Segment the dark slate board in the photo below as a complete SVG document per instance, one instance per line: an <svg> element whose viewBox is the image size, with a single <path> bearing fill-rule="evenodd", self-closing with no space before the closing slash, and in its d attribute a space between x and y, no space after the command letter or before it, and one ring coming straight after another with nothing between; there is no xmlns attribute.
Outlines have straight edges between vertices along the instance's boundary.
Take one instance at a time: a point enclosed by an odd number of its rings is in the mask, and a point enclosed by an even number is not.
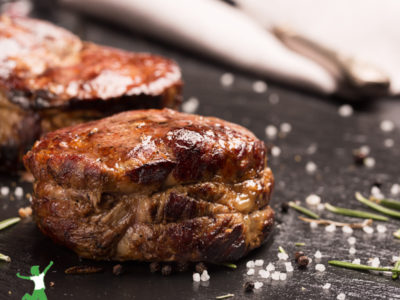
<svg viewBox="0 0 400 300"><path fill-rule="evenodd" d="M296 249L294 242L305 242L306 246L301 248L311 256L319 249L323 254L322 263L326 265L329 259L349 259L360 258L364 264L369 257L380 257L382 264L389 265L392 255L400 253L400 240L393 239L392 232L400 226L400 221L392 221L387 224L388 232L382 235L374 234L370 236L361 231L355 232L357 253L353 256L348 253L349 246L341 230L329 234L321 227L311 230L309 225L297 220L297 212L292 211L284 215L279 213L280 203L291 200L304 200L309 193L318 193L324 200L344 207L363 208L353 197L356 189L368 194L373 182L379 180L383 182L382 192L388 194L392 183L400 182L399 162L400 158L399 146L400 106L397 99L384 99L357 108L354 115L348 118L341 118L337 112L340 102L311 95L270 83L267 93L257 94L252 89L252 84L257 78L237 72L228 68L156 42L120 28L91 19L82 20L79 16L49 6L36 11L34 15L51 20L74 31L84 35L85 39L130 50L157 53L174 58L182 67L185 84L184 92L185 100L193 96L199 98L200 104L197 113L215 116L244 125L269 144L277 144L282 150L281 157L270 157L269 163L276 177L276 185L271 205L277 210L278 226L268 243L237 263L239 269L233 270L222 267L214 267L210 269L211 280L206 283L194 284L191 271L167 277L150 273L147 264L133 262L123 263L125 274L117 277L111 273L115 262L100 262L82 261L73 253L60 246L54 244L40 233L31 220L25 220L17 225L0 232L0 251L12 257L12 263L0 263L0 299L20 299L24 293L32 291L33 284L29 281L19 279L14 275L18 272L27 275L31 266L37 264L44 268L51 259L55 263L46 277L48 299L211 299L227 293L235 293L235 299L335 299L340 292L344 292L348 299L400 299L400 281L377 275L328 267L326 271L318 274L315 270L315 259L307 271L296 270L286 281L265 280L262 288L251 294L244 294L242 286L248 279L245 263L250 259L263 258L266 263L277 260L278 246L283 246L292 257ZM372 155L376 160L376 167L372 169L353 166L352 149L362 145L370 146ZM29 205L26 198L12 200L4 196L0 201L0 219L16 216L18 207ZM104 273L89 275L63 275L66 268L78 264L87 264L106 267ZM292 132L285 137L270 141L265 136L265 127L270 124L278 126L285 121L293 126ZM0 186L22 185L26 193L31 192L30 184L18 182L17 178L3 176L0 180ZM235 73L235 82L231 88L223 88L219 81L221 75L227 71ZM396 122L396 130L391 133L384 133L378 128L382 119L390 119ZM308 175L305 171L305 165L309 160L317 163L318 169L315 175ZM395 142L394 148L385 148L383 142L385 138L392 138ZM317 144L318 150L314 155L307 154L306 149L312 144ZM268 97L272 94L279 95L279 104L271 104ZM345 221L351 218L337 217L323 211L323 216ZM322 286L328 282L332 284L330 291L323 291ZM294 161L296 154L301 156L301 162ZM56 284L52 287L48 286L50 281Z"/></svg>

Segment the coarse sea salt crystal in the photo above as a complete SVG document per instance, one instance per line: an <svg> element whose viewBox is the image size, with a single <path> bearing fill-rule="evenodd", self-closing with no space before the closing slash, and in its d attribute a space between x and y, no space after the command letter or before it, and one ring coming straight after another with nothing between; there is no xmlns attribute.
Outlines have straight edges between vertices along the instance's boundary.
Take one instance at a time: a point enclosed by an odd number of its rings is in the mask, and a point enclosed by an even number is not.
<svg viewBox="0 0 400 300"><path fill-rule="evenodd" d="M316 271L320 272L324 272L326 269L325 265L321 264L316 264L315 268L316 270Z"/></svg>
<svg viewBox="0 0 400 300"><path fill-rule="evenodd" d="M384 120L380 123L380 127L382 131L386 132L390 132L394 130L395 126L396 125L392 122L394 121L388 120Z"/></svg>
<svg viewBox="0 0 400 300"><path fill-rule="evenodd" d="M10 188L6 186L2 186L4 187L1 187L0 192L2 196L7 196L9 194L10 190Z"/></svg>
<svg viewBox="0 0 400 300"><path fill-rule="evenodd" d="M264 264L264 260L260 259L256 260L255 259L254 265L257 266L262 266Z"/></svg>
<svg viewBox="0 0 400 300"><path fill-rule="evenodd" d="M197 110L199 105L199 101L197 98L193 97L190 98L182 104L182 111L188 113L193 113Z"/></svg>
<svg viewBox="0 0 400 300"><path fill-rule="evenodd" d="M265 93L267 91L268 87L268 85L263 81L255 81L253 84L253 91L257 93Z"/></svg>
<svg viewBox="0 0 400 300"><path fill-rule="evenodd" d="M397 262L400 258L399 256L397 256L393 255L392 258L392 262Z"/></svg>
<svg viewBox="0 0 400 300"><path fill-rule="evenodd" d="M278 132L277 128L273 125L268 125L265 129L265 133L267 137L272 139L275 138Z"/></svg>
<svg viewBox="0 0 400 300"><path fill-rule="evenodd" d="M267 271L263 269L262 269L260 270L259 271L259 275L263 278L267 279L270 275L270 272Z"/></svg>
<svg viewBox="0 0 400 300"><path fill-rule="evenodd" d="M269 263L266 268L266 270L270 272L275 270L275 266L271 263Z"/></svg>
<svg viewBox="0 0 400 300"><path fill-rule="evenodd" d="M311 222L310 225L311 228L314 229L318 227L318 224L314 222Z"/></svg>
<svg viewBox="0 0 400 300"><path fill-rule="evenodd" d="M364 145L360 147L359 150L361 154L366 156L370 154L370 147L366 145Z"/></svg>
<svg viewBox="0 0 400 300"><path fill-rule="evenodd" d="M353 255L356 253L356 249L354 247L350 247L349 252L352 256Z"/></svg>
<svg viewBox="0 0 400 300"><path fill-rule="evenodd" d="M263 285L263 283L262 282L258 282L258 281L254 283L254 288L256 289L260 289Z"/></svg>
<svg viewBox="0 0 400 300"><path fill-rule="evenodd" d="M354 264L360 264L361 262L362 261L358 258L355 259L351 262Z"/></svg>
<svg viewBox="0 0 400 300"><path fill-rule="evenodd" d="M373 266L371 267L376 267L376 268L380 266L380 259L377 257L373 258L368 259L368 265Z"/></svg>
<svg viewBox="0 0 400 300"><path fill-rule="evenodd" d="M201 278L200 279L200 274L198 273L194 273L192 277L194 282L200 282Z"/></svg>
<svg viewBox="0 0 400 300"><path fill-rule="evenodd" d="M231 86L234 82L234 75L231 73L223 73L220 78L220 82L222 86L227 87Z"/></svg>
<svg viewBox="0 0 400 300"><path fill-rule="evenodd" d="M313 162L311 161L307 163L305 168L307 173L309 174L313 174L315 173L317 169L317 165Z"/></svg>
<svg viewBox="0 0 400 300"><path fill-rule="evenodd" d="M201 275L201 277L200 275L201 281L207 281L211 278L210 277L208 273L207 270L204 270Z"/></svg>
<svg viewBox="0 0 400 300"><path fill-rule="evenodd" d="M22 187L17 186L15 189L14 193L17 198L19 198L23 197L24 193L24 191Z"/></svg>
<svg viewBox="0 0 400 300"><path fill-rule="evenodd" d="M281 150L278 146L274 146L271 148L271 152L272 156L276 157L280 156L281 152Z"/></svg>
<svg viewBox="0 0 400 300"><path fill-rule="evenodd" d="M279 278L281 281L285 281L287 278L287 274L285 273L281 273L279 274Z"/></svg>
<svg viewBox="0 0 400 300"><path fill-rule="evenodd" d="M346 296L344 293L340 293L340 295L339 293L336 299L339 300L345 300Z"/></svg>
<svg viewBox="0 0 400 300"><path fill-rule="evenodd" d="M251 260L247 262L246 265L247 268L254 268L255 264L254 261Z"/></svg>
<svg viewBox="0 0 400 300"><path fill-rule="evenodd" d="M320 204L321 200L321 199L318 195L314 194L311 194L307 196L305 201L306 201L307 204L310 205L314 206Z"/></svg>
<svg viewBox="0 0 400 300"><path fill-rule="evenodd" d="M374 186L371 188L371 192L372 196L376 197L374 198L383 199L384 197L384 196L381 191L377 186Z"/></svg>
<svg viewBox="0 0 400 300"><path fill-rule="evenodd" d="M280 131L284 133L288 133L291 132L292 128L291 124L287 123L282 123L280 126Z"/></svg>
<svg viewBox="0 0 400 300"><path fill-rule="evenodd" d="M251 269L248 269L247 274L248 275L250 276L255 274L255 270L253 268L249 268Z"/></svg>
<svg viewBox="0 0 400 300"><path fill-rule="evenodd" d="M389 138L384 140L384 145L386 148L390 148L394 146L394 140Z"/></svg>
<svg viewBox="0 0 400 300"><path fill-rule="evenodd" d="M336 230L336 226L335 224L331 224L325 227L325 231L330 232L334 232Z"/></svg>
<svg viewBox="0 0 400 300"><path fill-rule="evenodd" d="M398 195L400 192L400 185L396 183L392 185L390 192L393 195Z"/></svg>
<svg viewBox="0 0 400 300"><path fill-rule="evenodd" d="M272 273L271 276L272 280L279 280L280 278L280 272L278 271L276 271Z"/></svg>
<svg viewBox="0 0 400 300"><path fill-rule="evenodd" d="M375 166L376 162L374 158L370 157L366 157L364 160L364 165L369 168L373 168Z"/></svg>
<svg viewBox="0 0 400 300"><path fill-rule="evenodd" d="M318 259L322 258L322 255L320 251L318 250L317 250L314 255L315 258Z"/></svg>
<svg viewBox="0 0 400 300"><path fill-rule="evenodd" d="M387 227L384 225L378 224L376 228L378 233L385 233L387 231Z"/></svg>
<svg viewBox="0 0 400 300"><path fill-rule="evenodd" d="M338 110L339 115L342 117L348 117L352 115L353 114L353 110L352 106L351 106L347 104L343 105L341 105Z"/></svg>
<svg viewBox="0 0 400 300"><path fill-rule="evenodd" d="M343 226L342 228L342 232L346 234L351 234L353 233L353 229L349 226L345 225L347 226Z"/></svg>
<svg viewBox="0 0 400 300"><path fill-rule="evenodd" d="M323 289L326 290L330 289L331 285L330 283L326 283L325 285L324 283Z"/></svg>
<svg viewBox="0 0 400 300"><path fill-rule="evenodd" d="M372 234L374 231L373 227L368 226L364 226L363 229L364 232L368 234Z"/></svg>
<svg viewBox="0 0 400 300"><path fill-rule="evenodd" d="M280 253L282 252L278 253L278 256L279 260L287 260L289 257L287 253Z"/></svg>
<svg viewBox="0 0 400 300"><path fill-rule="evenodd" d="M350 245L355 245L356 241L356 238L354 237L349 237L347 240Z"/></svg>
<svg viewBox="0 0 400 300"><path fill-rule="evenodd" d="M325 209L325 205L323 203L319 203L317 206L317 210L319 211L323 211Z"/></svg>

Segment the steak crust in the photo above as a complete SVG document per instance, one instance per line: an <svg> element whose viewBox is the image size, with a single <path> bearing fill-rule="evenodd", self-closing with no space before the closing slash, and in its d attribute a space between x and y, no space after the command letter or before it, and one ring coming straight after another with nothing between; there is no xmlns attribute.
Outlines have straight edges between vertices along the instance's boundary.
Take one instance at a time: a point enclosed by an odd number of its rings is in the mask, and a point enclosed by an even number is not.
<svg viewBox="0 0 400 300"><path fill-rule="evenodd" d="M143 108L158 108L167 107L177 109L181 101L181 74L178 66L172 61L156 55L128 52L83 41L71 33L50 23L33 19L2 15L0 19L0 115L8 115L15 121L12 126L7 126L4 119L0 119L0 127L4 128L0 137L0 167L11 161L18 161L19 155L27 145L32 146L38 135L60 128L90 120L98 119L122 111ZM15 131L32 120L32 113L39 120L31 131L27 126L22 136ZM12 158L1 153L6 152L16 154Z"/></svg>
<svg viewBox="0 0 400 300"><path fill-rule="evenodd" d="M99 120L62 129L46 134L24 157L25 165L35 176L33 204L34 214L39 228L54 240L72 249L83 257L97 259L160 261L219 261L236 260L263 243L273 227L274 213L268 205L273 185L272 171L266 166L266 152L264 143L243 127L215 118L184 114L167 109L130 111Z"/></svg>

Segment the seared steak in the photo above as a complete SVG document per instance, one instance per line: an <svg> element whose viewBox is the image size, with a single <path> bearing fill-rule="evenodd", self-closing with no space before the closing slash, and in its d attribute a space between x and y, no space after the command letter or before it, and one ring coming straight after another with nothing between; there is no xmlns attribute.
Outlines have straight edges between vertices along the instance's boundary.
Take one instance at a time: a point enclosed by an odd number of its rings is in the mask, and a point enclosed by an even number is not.
<svg viewBox="0 0 400 300"><path fill-rule="evenodd" d="M266 166L266 151L264 143L243 127L215 118L185 114L165 109L161 110L142 110L125 112L107 118L62 129L44 135L24 157L25 165L35 177L33 202L33 210L39 229L54 240L70 248L83 257L96 259L163 261L228 261L238 259L264 242L273 227L274 213L268 205L273 185L272 171Z"/></svg>
<svg viewBox="0 0 400 300"><path fill-rule="evenodd" d="M0 167L15 165L25 151L42 133L89 120L97 119L121 111L140 108L160 108L164 107L177 108L180 103L181 77L179 68L174 62L158 56L141 53L131 53L82 41L70 32L43 21L19 17L11 17L3 15L0 19Z"/></svg>

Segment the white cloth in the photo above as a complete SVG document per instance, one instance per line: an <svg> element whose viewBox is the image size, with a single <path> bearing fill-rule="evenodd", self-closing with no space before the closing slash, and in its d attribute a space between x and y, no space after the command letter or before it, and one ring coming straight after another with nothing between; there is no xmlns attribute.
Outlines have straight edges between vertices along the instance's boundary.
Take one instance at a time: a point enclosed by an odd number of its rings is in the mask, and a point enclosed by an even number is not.
<svg viewBox="0 0 400 300"><path fill-rule="evenodd" d="M34 282L35 288L34 286L34 290L38 290L43 289L45 288L44 279L44 273L39 274L41 275L35 276L31 276L30 279Z"/></svg>

